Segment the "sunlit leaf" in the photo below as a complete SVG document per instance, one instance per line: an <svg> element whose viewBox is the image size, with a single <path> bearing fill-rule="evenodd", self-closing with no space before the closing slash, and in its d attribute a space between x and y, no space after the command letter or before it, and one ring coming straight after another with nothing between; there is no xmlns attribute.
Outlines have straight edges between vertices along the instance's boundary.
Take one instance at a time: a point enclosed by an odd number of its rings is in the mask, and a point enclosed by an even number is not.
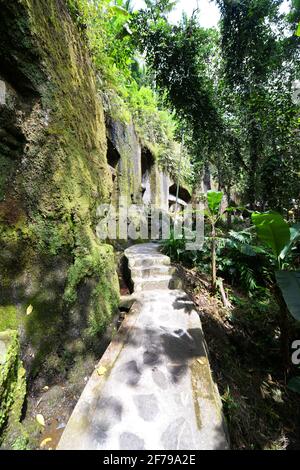
<svg viewBox="0 0 300 470"><path fill-rule="evenodd" d="M44 418L42 414L37 414L36 416L36 420L41 426L45 426L45 422Z"/></svg>
<svg viewBox="0 0 300 470"><path fill-rule="evenodd" d="M116 14L126 17L130 16L129 15L129 12L128 12L123 8L120 6L115 5L110 7L110 11L111 11Z"/></svg>
<svg viewBox="0 0 300 470"><path fill-rule="evenodd" d="M212 191L208 191L207 194L207 201L209 209L213 214L217 214L219 210L221 202L223 197L223 193L222 192Z"/></svg>
<svg viewBox="0 0 300 470"><path fill-rule="evenodd" d="M290 231L288 225L280 214L275 212L268 212L264 213L252 213L252 221L256 228L258 237L262 240L261 241L272 249L274 255L278 258L285 246L289 243L290 239Z"/></svg>
<svg viewBox="0 0 300 470"><path fill-rule="evenodd" d="M31 304L27 307L26 311L26 315L30 315L31 314L33 310L33 306Z"/></svg>
<svg viewBox="0 0 300 470"><path fill-rule="evenodd" d="M280 258L283 259L289 254L291 250L294 245L300 238L300 224L296 224L290 228L290 240L288 244L284 247L280 254Z"/></svg>
<svg viewBox="0 0 300 470"><path fill-rule="evenodd" d="M104 374L108 371L107 370L105 367L101 366L100 367L96 369L98 375L101 376L106 375Z"/></svg>
<svg viewBox="0 0 300 470"><path fill-rule="evenodd" d="M52 441L52 438L50 437L46 438L40 443L40 448L44 448L46 445Z"/></svg>

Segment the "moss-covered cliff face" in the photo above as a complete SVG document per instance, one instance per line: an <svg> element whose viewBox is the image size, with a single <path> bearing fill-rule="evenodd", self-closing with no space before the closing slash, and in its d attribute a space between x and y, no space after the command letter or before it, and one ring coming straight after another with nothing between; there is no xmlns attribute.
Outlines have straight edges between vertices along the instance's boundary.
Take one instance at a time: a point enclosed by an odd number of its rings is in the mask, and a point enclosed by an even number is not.
<svg viewBox="0 0 300 470"><path fill-rule="evenodd" d="M24 1L12 5L2 2L1 9L4 20L1 32L1 43L5 45L1 50L2 75L5 81L6 93L1 128L8 134L14 134L19 147L11 157L19 157L19 161L15 161L14 184L12 188L11 180L2 182L13 201L22 195L22 209L31 215L38 211L47 217L66 218L66 210L69 216L78 217L86 223L86 218L90 218L91 209L100 201L108 197L110 180L106 163L106 143L103 111L97 96L94 76L88 56L62 2L58 1ZM9 138L5 140L8 147ZM7 114L11 117L8 123ZM19 201L17 205L20 211Z"/></svg>
<svg viewBox="0 0 300 470"><path fill-rule="evenodd" d="M107 125L108 151L108 163L116 169L111 200L117 206L120 196L123 196L125 201L129 204L133 203L138 204L142 203L141 145L136 133L133 123L126 124L113 120L107 116L106 127Z"/></svg>
<svg viewBox="0 0 300 470"><path fill-rule="evenodd" d="M58 370L64 373L63 358L67 358L70 366L75 360L76 354L84 355L87 350L97 350L97 339L110 321L118 306L119 288L115 268L113 249L109 246L99 244L95 236L96 208L100 203L108 201L113 187L106 159L106 135L103 110L97 94L93 69L88 54L66 9L65 3L59 0L22 0L15 2L0 1L1 15L0 38L0 164L1 168L0 185L0 286L0 330L20 329L23 356L28 378L44 372L50 379Z"/></svg>
<svg viewBox="0 0 300 470"><path fill-rule="evenodd" d="M13 330L8 330L4 332L0 332L0 443L1 445L3 435L1 432L4 429L13 431L18 424L20 419L26 390L25 371L19 357L19 345L17 332Z"/></svg>

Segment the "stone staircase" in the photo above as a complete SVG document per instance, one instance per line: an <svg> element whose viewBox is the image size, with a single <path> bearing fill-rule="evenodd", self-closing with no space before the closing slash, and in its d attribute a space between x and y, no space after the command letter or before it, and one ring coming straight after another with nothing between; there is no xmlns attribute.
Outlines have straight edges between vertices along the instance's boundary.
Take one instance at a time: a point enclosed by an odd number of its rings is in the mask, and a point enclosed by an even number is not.
<svg viewBox="0 0 300 470"><path fill-rule="evenodd" d="M147 244L136 245L124 251L128 260L128 264L131 274L131 279L134 286L134 292L137 293L148 291L166 289L172 289L181 288L182 286L181 280L176 275L176 269L170 265L170 258L156 251L156 245L152 243Z"/></svg>
<svg viewBox="0 0 300 470"><path fill-rule="evenodd" d="M211 375L206 346L199 316L192 302L184 291L179 288L180 282L169 258L159 252L159 245L153 243L136 245L125 251L134 286L133 306L125 318L118 333L97 365L84 390L72 414L57 449L136 450L181 450L228 449L219 393Z"/></svg>

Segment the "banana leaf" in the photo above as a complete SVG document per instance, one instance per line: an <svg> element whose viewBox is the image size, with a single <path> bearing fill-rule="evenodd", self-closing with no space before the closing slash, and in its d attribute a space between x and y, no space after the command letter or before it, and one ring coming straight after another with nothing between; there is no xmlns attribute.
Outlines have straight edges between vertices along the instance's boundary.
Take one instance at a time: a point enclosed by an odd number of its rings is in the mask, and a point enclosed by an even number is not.
<svg viewBox="0 0 300 470"><path fill-rule="evenodd" d="M296 320L300 321L300 272L296 271L278 271L275 273L276 277L277 283L280 288L285 301L288 308L291 314Z"/></svg>

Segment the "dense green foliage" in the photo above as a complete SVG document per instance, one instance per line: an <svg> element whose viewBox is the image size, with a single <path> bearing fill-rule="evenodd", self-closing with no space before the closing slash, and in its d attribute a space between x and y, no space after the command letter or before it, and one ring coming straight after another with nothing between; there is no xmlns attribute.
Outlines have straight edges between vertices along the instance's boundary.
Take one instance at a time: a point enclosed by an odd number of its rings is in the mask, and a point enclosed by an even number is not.
<svg viewBox="0 0 300 470"><path fill-rule="evenodd" d="M299 39L294 33L296 24L299 19L299 4L294 1L291 13L283 14L278 10L283 1L274 0L233 2L219 0L218 4L221 11L221 31L207 30L199 26L196 13L191 19L183 18L180 24L175 26L169 24L165 15L158 9L147 9L139 13L134 21L137 42L146 53L146 60L154 75L158 86L188 130L187 140L200 170L207 161L213 164L213 174L229 200L238 192L240 197L253 208L257 205L286 211L295 206L299 191L299 166L298 105L293 100L293 84L299 73Z"/></svg>
<svg viewBox="0 0 300 470"><path fill-rule="evenodd" d="M114 118L129 123L132 119L142 144L149 148L164 169L175 175L177 170L180 151L176 138L178 123L171 112L161 102L151 79L146 72L142 57L139 53L133 40L132 21L135 16L131 2L120 0L113 3L109 0L68 0L70 11L88 43L95 67L98 73L98 87L102 97L106 112ZM191 180L191 170L187 153L185 152L182 173L187 180Z"/></svg>
<svg viewBox="0 0 300 470"><path fill-rule="evenodd" d="M221 26L221 49L222 61L220 70L222 79L220 87L230 119L227 123L238 143L237 149L242 170L245 200L253 207L258 204L262 209L267 207L281 211L290 209L299 193L299 161L297 157L299 150L298 124L299 106L292 99L293 83L299 75L299 40L294 33L294 24L291 25L291 15L279 13L282 1L275 0L230 2L219 0L222 17ZM293 14L299 18L299 5L294 2Z"/></svg>

